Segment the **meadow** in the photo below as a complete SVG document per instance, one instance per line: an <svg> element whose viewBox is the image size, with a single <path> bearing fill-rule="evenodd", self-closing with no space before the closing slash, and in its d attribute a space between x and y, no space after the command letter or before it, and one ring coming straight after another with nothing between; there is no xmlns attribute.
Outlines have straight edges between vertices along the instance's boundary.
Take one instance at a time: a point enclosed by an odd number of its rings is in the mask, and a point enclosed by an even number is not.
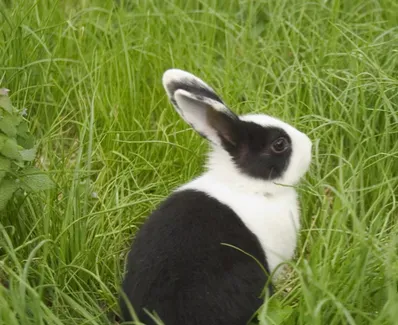
<svg viewBox="0 0 398 325"><path fill-rule="evenodd" d="M230 107L238 113L261 112L281 118L309 135L313 142L313 161L309 172L298 188L301 200L302 222L296 258L288 264L289 272L272 299L266 301L258 316L260 324L333 325L398 324L398 2L394 0L313 0L199 0L77 0L51 1L0 0L0 86L10 89L10 97L15 107L26 107L31 130L38 140L37 166L48 173L57 186L51 190L27 195L23 201L13 200L0 215L0 292L0 323L9 325L24 324L116 324L117 296L123 272L125 257L135 233L147 216L174 188L198 175L203 169L207 144L181 120L168 101L161 84L162 72L173 67L188 70L212 84Z"/></svg>

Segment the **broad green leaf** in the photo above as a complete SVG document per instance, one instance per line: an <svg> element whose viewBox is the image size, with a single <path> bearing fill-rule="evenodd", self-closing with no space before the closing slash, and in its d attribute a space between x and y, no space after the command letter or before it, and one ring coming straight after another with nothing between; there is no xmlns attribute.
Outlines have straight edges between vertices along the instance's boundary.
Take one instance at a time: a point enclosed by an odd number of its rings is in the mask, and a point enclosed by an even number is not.
<svg viewBox="0 0 398 325"><path fill-rule="evenodd" d="M28 123L24 120L22 120L18 125L17 129L17 133L19 137L25 138L29 137L29 130Z"/></svg>
<svg viewBox="0 0 398 325"><path fill-rule="evenodd" d="M12 115L7 113L6 112L2 118L0 118L0 130L6 134L11 137L15 137L17 133L17 127L21 120L21 117Z"/></svg>
<svg viewBox="0 0 398 325"><path fill-rule="evenodd" d="M8 180L3 180L0 184L0 211L4 209L6 206L8 202L12 197L14 193L18 188L18 184L14 180L10 180L6 179Z"/></svg>
<svg viewBox="0 0 398 325"><path fill-rule="evenodd" d="M268 302L267 313L267 324L272 325L278 325L283 324L286 319L290 316L294 309L290 306L283 305L279 300L275 299L272 300Z"/></svg>
<svg viewBox="0 0 398 325"><path fill-rule="evenodd" d="M17 160L21 160L22 158L19 152L19 147L15 139L8 138L5 142L0 152L3 155L9 158Z"/></svg>
<svg viewBox="0 0 398 325"><path fill-rule="evenodd" d="M3 179L8 171L9 171L11 164L10 160L6 159L7 158L0 157L0 184Z"/></svg>
<svg viewBox="0 0 398 325"><path fill-rule="evenodd" d="M23 160L26 161L33 161L35 159L37 150L36 148L31 148L33 149L28 149L22 150L20 151L20 155L21 155Z"/></svg>
<svg viewBox="0 0 398 325"><path fill-rule="evenodd" d="M13 160L12 163L14 165L19 166L17 167L24 168L25 166L25 162L23 160L17 161L19 160Z"/></svg>
<svg viewBox="0 0 398 325"><path fill-rule="evenodd" d="M25 138L23 138L19 136L17 136L17 141L18 145L19 145L26 149L31 149L33 148L35 143L35 138L31 135L29 135Z"/></svg>
<svg viewBox="0 0 398 325"><path fill-rule="evenodd" d="M5 135L1 133L0 134L0 152L4 146L5 143L8 139L9 138Z"/></svg>
<svg viewBox="0 0 398 325"><path fill-rule="evenodd" d="M8 113L12 114L13 112L13 107L11 103L11 101L7 94L7 92L4 92L3 89L0 89L2 93L1 95L0 93L0 108L2 108L8 112Z"/></svg>
<svg viewBox="0 0 398 325"><path fill-rule="evenodd" d="M34 147L35 141L34 137L29 133L29 129L28 124L25 120L22 120L19 124L17 128L17 141L19 145L26 149L30 149Z"/></svg>
<svg viewBox="0 0 398 325"><path fill-rule="evenodd" d="M53 188L54 188L55 184L50 178L48 175L42 172L38 169L34 167L30 167L25 170L23 174L20 178L21 182L21 186L27 191L31 191L36 192L46 190Z"/></svg>

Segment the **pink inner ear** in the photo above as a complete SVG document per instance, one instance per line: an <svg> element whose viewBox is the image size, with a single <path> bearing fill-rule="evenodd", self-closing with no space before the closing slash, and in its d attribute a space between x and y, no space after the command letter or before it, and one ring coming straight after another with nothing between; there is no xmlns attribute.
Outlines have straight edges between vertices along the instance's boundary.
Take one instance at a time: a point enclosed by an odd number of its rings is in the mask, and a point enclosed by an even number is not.
<svg viewBox="0 0 398 325"><path fill-rule="evenodd" d="M246 144L240 144L239 148L239 152L235 159L237 159L237 163L238 163L242 164L247 158L249 151L249 146Z"/></svg>
<svg viewBox="0 0 398 325"><path fill-rule="evenodd" d="M237 127L235 119L232 118L226 114L215 109L209 105L206 108L206 114L207 122L211 128L213 128L222 139L230 144L230 145L235 146L237 145L238 138L238 132Z"/></svg>
<svg viewBox="0 0 398 325"><path fill-rule="evenodd" d="M223 138L233 145L236 146L237 143L236 143L235 139L228 134L224 134L223 137Z"/></svg>

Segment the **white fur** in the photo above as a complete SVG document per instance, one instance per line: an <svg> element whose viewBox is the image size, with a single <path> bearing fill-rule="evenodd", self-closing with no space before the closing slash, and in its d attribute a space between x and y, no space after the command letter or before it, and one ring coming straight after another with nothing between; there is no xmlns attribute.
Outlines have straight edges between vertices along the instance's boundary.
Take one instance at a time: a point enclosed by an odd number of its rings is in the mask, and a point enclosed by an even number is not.
<svg viewBox="0 0 398 325"><path fill-rule="evenodd" d="M213 92L215 91L209 86L209 85L199 78L192 74L186 71L178 69L168 69L163 75L162 79L162 83L169 97L172 97L173 94L170 93L168 87L166 86L170 84L173 82L177 81L186 83L191 84L197 84Z"/></svg>
<svg viewBox="0 0 398 325"><path fill-rule="evenodd" d="M174 92L174 96L176 103L179 108L178 110L182 118L189 124L197 131L202 134L206 136L212 143L220 145L221 144L220 139L218 135L216 130L209 126L207 122L206 110L203 109L204 105L207 105L218 111L228 114L229 110L221 103L217 101L213 100L209 98L204 98L198 99L192 94L184 90L180 89Z"/></svg>
<svg viewBox="0 0 398 325"><path fill-rule="evenodd" d="M292 153L288 167L280 178L272 181L268 181L251 177L242 173L235 165L229 154L220 146L218 141L213 141L213 149L210 153L207 163L207 172L190 182L180 187L177 191L192 189L204 192L230 207L235 212L248 228L258 239L265 252L271 273L280 263L292 258L296 247L297 235L300 227L299 216L299 210L296 191L292 186L296 185L309 168L311 157L311 141L307 136L288 124L275 118L265 115L243 115L240 119L256 123L264 127L273 126L283 128L288 134L292 141ZM186 82L193 84L199 84L213 91L206 83L189 73L177 69L167 70L163 77L163 83L170 97L174 95L180 109L184 112L185 118L197 131L204 132L208 135L213 136L212 130L207 125L202 113L194 111L179 95L189 96L190 94L182 90L177 90L175 94L170 94L167 85L173 81ZM225 110L229 111L225 106L212 100L212 107L220 111Z"/></svg>
<svg viewBox="0 0 398 325"><path fill-rule="evenodd" d="M311 158L311 142L307 136L286 123L265 115L245 115L241 119L254 122L264 126L274 126L283 127L292 139L293 145L292 157L288 168L282 178L274 181L267 181L253 178L242 173L237 169L228 153L219 146L214 146L207 163L208 171L201 176L182 186L177 190L192 189L204 192L230 207L235 212L248 228L252 232L256 235L266 255L271 273L282 262L289 260L293 257L297 241L297 235L300 228L298 199L296 191L293 187L305 173L309 166ZM281 273L277 270L276 277Z"/></svg>

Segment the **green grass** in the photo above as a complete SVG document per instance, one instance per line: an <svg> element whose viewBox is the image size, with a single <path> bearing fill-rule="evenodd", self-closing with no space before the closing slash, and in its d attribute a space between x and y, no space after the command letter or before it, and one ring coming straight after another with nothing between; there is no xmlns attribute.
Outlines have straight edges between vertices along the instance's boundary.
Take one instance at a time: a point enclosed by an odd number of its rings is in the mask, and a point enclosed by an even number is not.
<svg viewBox="0 0 398 325"><path fill-rule="evenodd" d="M177 67L193 72L213 85L231 107L239 113L262 112L282 118L308 134L314 142L313 165L300 188L302 224L296 259L290 263L291 271L276 295L266 306L276 324L330 325L345 324L398 324L398 2L394 0L311 1L299 0L201 0L138 0L134 1L88 0L49 1L0 0L0 85L11 89L11 99L16 106L28 108L32 131L40 141L37 165L51 174L58 187L49 192L29 196L21 203L13 202L0 217L0 279L9 281L9 289L0 286L0 324L115 324L114 315L118 310L116 298L123 271L124 258L134 234L150 211L179 184L201 173L207 144L181 121L167 100L161 84L161 77L166 68ZM265 324L265 308L260 314L261 324Z"/></svg>

